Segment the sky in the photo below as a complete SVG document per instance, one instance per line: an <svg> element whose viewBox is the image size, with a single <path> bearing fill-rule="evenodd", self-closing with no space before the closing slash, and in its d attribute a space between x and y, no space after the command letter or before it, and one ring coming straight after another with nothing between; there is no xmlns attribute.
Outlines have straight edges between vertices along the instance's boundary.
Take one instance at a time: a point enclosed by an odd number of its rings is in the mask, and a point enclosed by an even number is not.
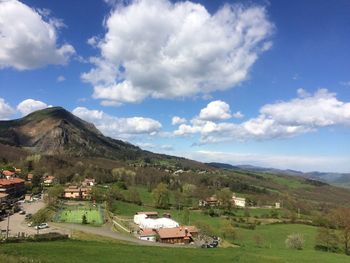
<svg viewBox="0 0 350 263"><path fill-rule="evenodd" d="M47 1L43 0L0 0L0 119L4 120L22 117L36 110L54 106L62 106L84 120L91 122L107 136L128 141L150 151L185 157L206 162L221 162L306 171L350 172L350 4L349 0L233 1L108 0Z"/></svg>

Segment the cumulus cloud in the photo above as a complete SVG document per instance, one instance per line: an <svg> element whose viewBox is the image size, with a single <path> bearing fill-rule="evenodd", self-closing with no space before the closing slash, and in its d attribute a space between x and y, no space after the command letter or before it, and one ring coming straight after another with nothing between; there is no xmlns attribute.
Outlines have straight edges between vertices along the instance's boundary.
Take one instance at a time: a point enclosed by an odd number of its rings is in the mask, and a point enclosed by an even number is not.
<svg viewBox="0 0 350 263"><path fill-rule="evenodd" d="M107 114L102 111L94 110L90 110L84 107L78 107L73 110L73 114L85 120L94 124L100 131L106 135L114 138L125 139L129 138L135 135L141 135L143 134L154 135L159 132L162 126L159 122L153 119L149 118L140 117L122 118L115 117Z"/></svg>
<svg viewBox="0 0 350 263"><path fill-rule="evenodd" d="M261 53L272 47L269 38L273 31L274 27L267 17L265 8L260 6L226 5L212 15L200 4L189 2L182 2L172 3L168 0L135 0L125 4L120 4L115 7L105 22L107 34L100 40L94 37L87 41L100 49L100 56L89 59L94 66L90 71L82 74L82 80L92 84L94 88L93 98L97 99L114 101L118 103L137 103L148 97L157 98L165 98L188 97L197 94L207 94L214 91L230 89L247 79L250 69Z"/></svg>
<svg viewBox="0 0 350 263"><path fill-rule="evenodd" d="M57 82L62 82L66 80L66 78L62 75L61 75L57 77Z"/></svg>
<svg viewBox="0 0 350 263"><path fill-rule="evenodd" d="M17 109L22 115L23 116L27 115L35 111L51 107L51 105L48 105L45 103L44 102L31 99L26 99L17 105Z"/></svg>
<svg viewBox="0 0 350 263"><path fill-rule="evenodd" d="M340 125L350 126L350 102L343 102L337 99L335 93L332 93L325 89L320 89L312 95L303 90L298 90L299 97L289 101L285 101L264 105L260 110L260 114L256 117L240 123L221 122L210 120L205 120L195 117L191 120L191 124L182 124L173 132L177 136L183 136L191 134L200 134L200 139L199 144L216 143L226 141L263 140L277 138L283 138L295 136L299 134L317 131L319 128Z"/></svg>
<svg viewBox="0 0 350 263"><path fill-rule="evenodd" d="M230 106L225 102L220 100L216 100L218 101L213 101L211 102L204 108L200 111L199 118L203 120L222 120L231 118Z"/></svg>
<svg viewBox="0 0 350 263"><path fill-rule="evenodd" d="M176 116L172 117L172 125L177 125L182 124L187 122L188 121L184 118L178 117L179 116Z"/></svg>
<svg viewBox="0 0 350 263"><path fill-rule="evenodd" d="M1 120L5 120L9 118L14 114L15 114L15 110L2 98L0 98L0 118Z"/></svg>
<svg viewBox="0 0 350 263"><path fill-rule="evenodd" d="M50 64L66 64L71 56L75 51L73 47L69 44L58 45L58 29L62 27L62 23L59 19L50 18L48 10L36 10L16 0L0 0L0 68L11 67L20 70L25 70L37 68Z"/></svg>
<svg viewBox="0 0 350 263"><path fill-rule="evenodd" d="M271 167L281 169L289 169L300 170L306 172L316 171L314 170L329 172L346 172L350 170L349 156L310 156L300 155L283 155L259 154L247 153L223 152L203 150L190 153L185 153L186 157L204 162L218 162L229 163L239 165L253 165L263 167Z"/></svg>

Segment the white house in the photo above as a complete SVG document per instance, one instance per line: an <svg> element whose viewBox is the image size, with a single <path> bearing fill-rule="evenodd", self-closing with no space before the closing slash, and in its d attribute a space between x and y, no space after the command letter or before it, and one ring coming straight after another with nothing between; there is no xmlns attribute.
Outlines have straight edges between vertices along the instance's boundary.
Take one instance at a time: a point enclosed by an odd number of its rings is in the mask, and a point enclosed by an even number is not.
<svg viewBox="0 0 350 263"><path fill-rule="evenodd" d="M246 199L241 197L236 197L235 194L233 194L232 199L232 203L237 207L239 207L244 208L246 205Z"/></svg>

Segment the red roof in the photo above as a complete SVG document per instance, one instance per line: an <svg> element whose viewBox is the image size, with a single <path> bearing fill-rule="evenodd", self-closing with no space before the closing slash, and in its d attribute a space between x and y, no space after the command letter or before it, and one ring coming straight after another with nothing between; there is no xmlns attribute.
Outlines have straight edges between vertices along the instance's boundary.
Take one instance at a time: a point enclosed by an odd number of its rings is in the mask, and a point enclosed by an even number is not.
<svg viewBox="0 0 350 263"><path fill-rule="evenodd" d="M175 228L162 228L158 230L158 233L161 239L172 238L188 238L192 236L188 230L187 228L187 234L186 232L186 228L181 227L177 227Z"/></svg>
<svg viewBox="0 0 350 263"><path fill-rule="evenodd" d="M4 176L11 176L15 174L15 173L8 170L5 170L2 172Z"/></svg>
<svg viewBox="0 0 350 263"><path fill-rule="evenodd" d="M155 235L157 234L156 230L149 228L144 228L146 229L142 229L140 232L140 236L146 236Z"/></svg>
<svg viewBox="0 0 350 263"><path fill-rule="evenodd" d="M27 175L28 180L29 179L33 179L33 177L34 175L30 173Z"/></svg>
<svg viewBox="0 0 350 263"><path fill-rule="evenodd" d="M8 179L0 179L0 185L8 185L15 184L24 183L24 180L19 178L12 178Z"/></svg>

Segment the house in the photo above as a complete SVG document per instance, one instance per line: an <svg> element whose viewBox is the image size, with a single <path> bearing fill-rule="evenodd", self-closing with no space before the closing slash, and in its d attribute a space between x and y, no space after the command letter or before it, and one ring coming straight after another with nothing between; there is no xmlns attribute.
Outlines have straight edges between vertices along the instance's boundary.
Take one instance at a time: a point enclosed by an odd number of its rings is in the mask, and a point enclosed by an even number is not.
<svg viewBox="0 0 350 263"><path fill-rule="evenodd" d="M0 179L0 193L7 194L8 196L8 198L13 198L20 197L24 195L26 191L24 181L25 183L25 181L19 178L18 178L8 177L10 178L6 178Z"/></svg>
<svg viewBox="0 0 350 263"><path fill-rule="evenodd" d="M43 182L45 186L52 186L55 182L55 177L53 176L46 176L43 178Z"/></svg>
<svg viewBox="0 0 350 263"><path fill-rule="evenodd" d="M156 242L157 240L157 236L158 234L156 230L155 229L151 229L145 228L146 229L141 229L139 233L139 239L146 241Z"/></svg>
<svg viewBox="0 0 350 263"><path fill-rule="evenodd" d="M281 206L280 202L276 202L275 205L275 206L276 209L280 209L281 207Z"/></svg>
<svg viewBox="0 0 350 263"><path fill-rule="evenodd" d="M208 207L206 206L212 207L219 206L220 204L220 203L217 197L215 196L217 195L212 195L214 196L209 197L204 200L200 200L199 202L199 206L204 207Z"/></svg>
<svg viewBox="0 0 350 263"><path fill-rule="evenodd" d="M34 176L33 174L29 173L27 176L27 181L32 181L32 180Z"/></svg>
<svg viewBox="0 0 350 263"><path fill-rule="evenodd" d="M3 170L5 171L2 171L3 176L6 176L4 177L9 178L15 175L15 172L14 172L7 170Z"/></svg>
<svg viewBox="0 0 350 263"><path fill-rule="evenodd" d="M193 239L192 235L189 231L188 228L182 227L177 227L173 228L162 228L157 231L159 238L159 239L161 243L178 244L188 244L193 241Z"/></svg>
<svg viewBox="0 0 350 263"><path fill-rule="evenodd" d="M82 186L88 186L92 187L92 186L96 185L96 183L95 179L89 178L85 178L83 182L82 181Z"/></svg>
<svg viewBox="0 0 350 263"><path fill-rule="evenodd" d="M234 193L232 196L232 203L234 206L244 208L246 205L246 199L241 197L236 197L236 196Z"/></svg>
<svg viewBox="0 0 350 263"><path fill-rule="evenodd" d="M91 188L82 187L74 186L69 186L69 187L64 189L64 198L71 199L80 199L78 200L85 199L90 199L91 195L90 197Z"/></svg>

